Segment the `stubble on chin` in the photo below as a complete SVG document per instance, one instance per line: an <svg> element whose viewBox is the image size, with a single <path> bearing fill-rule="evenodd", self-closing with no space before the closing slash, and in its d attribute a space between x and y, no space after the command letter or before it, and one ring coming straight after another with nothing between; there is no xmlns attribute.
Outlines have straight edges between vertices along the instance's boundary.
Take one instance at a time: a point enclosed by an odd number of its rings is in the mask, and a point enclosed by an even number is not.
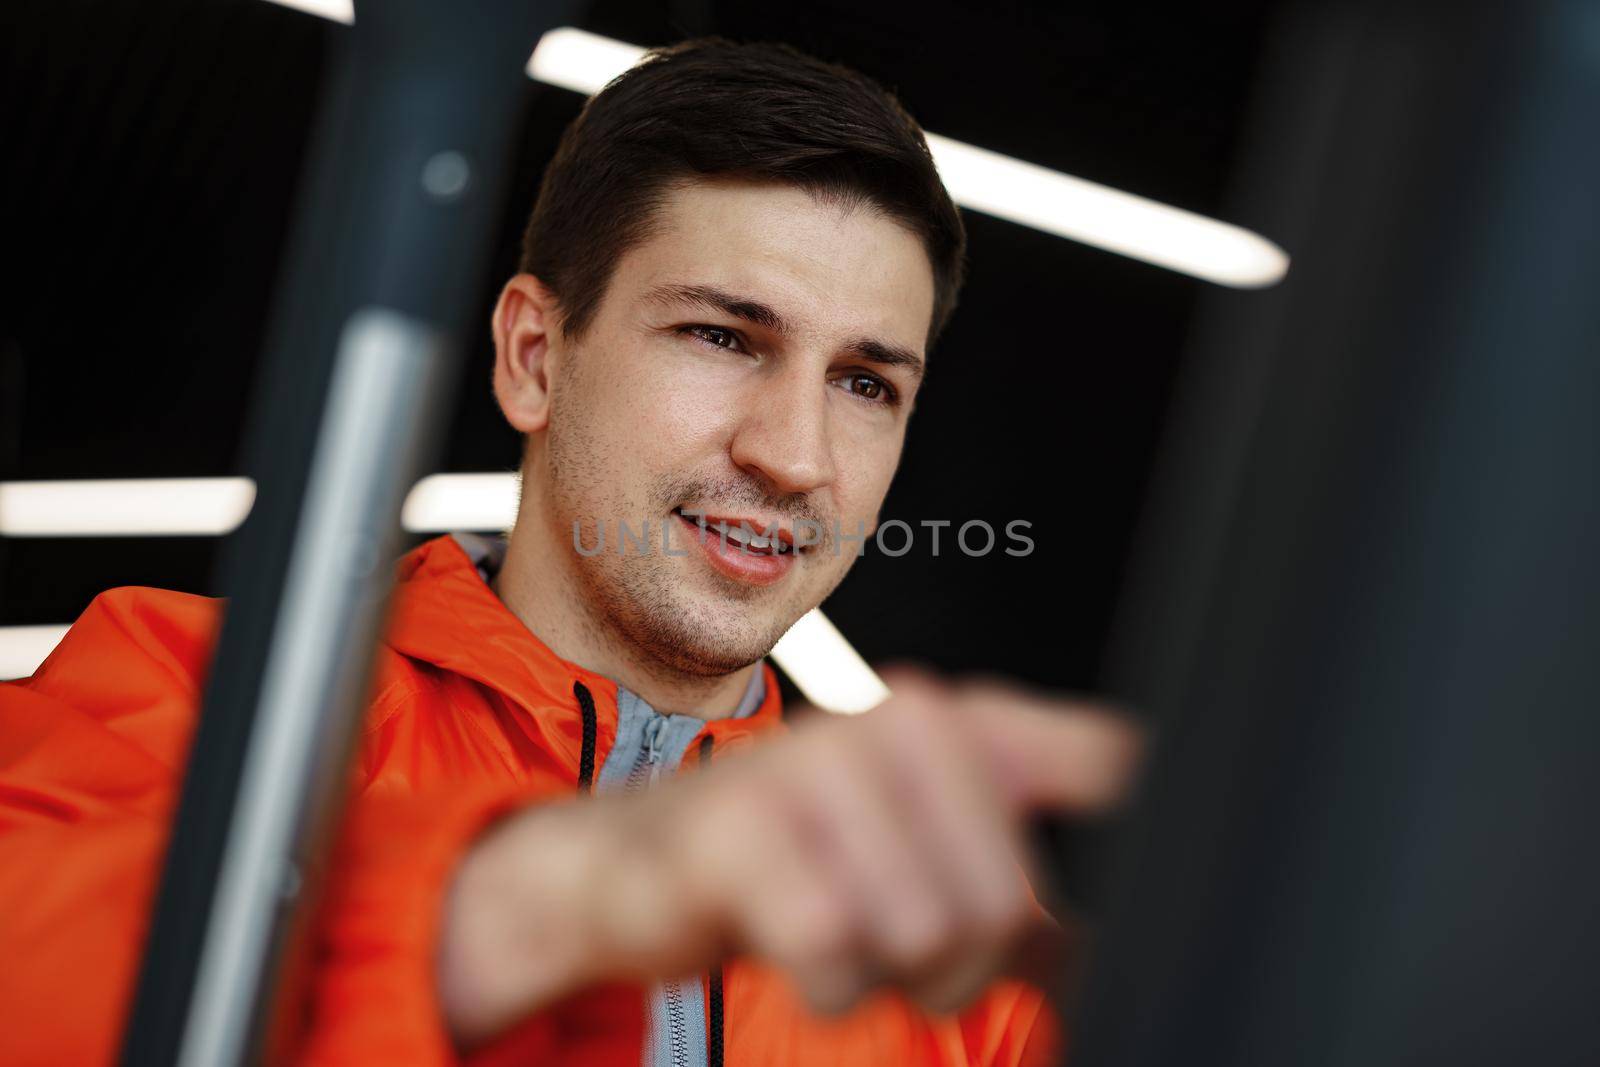
<svg viewBox="0 0 1600 1067"><path fill-rule="evenodd" d="M779 605L758 603L762 591L710 575L715 584L729 587L720 595L693 591L671 565L683 565L689 560L659 556L611 560L626 569L607 575L594 575L591 603L605 615L607 624L640 652L665 667L687 675L711 677L729 674L763 658L793 622Z"/></svg>

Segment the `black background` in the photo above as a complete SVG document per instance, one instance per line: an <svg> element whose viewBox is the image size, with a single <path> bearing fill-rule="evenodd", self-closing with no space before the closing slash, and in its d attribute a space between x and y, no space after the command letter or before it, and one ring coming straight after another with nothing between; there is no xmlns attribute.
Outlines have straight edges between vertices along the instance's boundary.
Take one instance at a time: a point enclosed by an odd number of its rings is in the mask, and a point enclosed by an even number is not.
<svg viewBox="0 0 1600 1067"><path fill-rule="evenodd" d="M6 161L0 187L5 274L0 306L0 479L236 474L239 439L322 69L326 36L342 28L266 2L7 2L0 17L0 126ZM825 609L871 661L913 657L947 669L998 671L1061 687L1093 685L1186 333L1208 284L969 211L970 277L954 321L938 347L884 518L1032 522L1033 555L973 559L919 537L912 553L893 560L869 551ZM896 91L927 129L1183 207L1249 224L1228 193L1270 9L1263 3L1178 15L1117 5L738 3L603 0L590 6L583 28L646 46L711 31L742 39L777 39L863 70ZM138 583L212 594L217 541L206 537L0 540L0 624L69 622L101 588ZM446 470L511 470L518 446L487 388L492 353L486 328L474 344L448 441ZM543 165L583 98L529 81L525 125L493 276L508 276ZM485 327L494 292L482 293Z"/></svg>

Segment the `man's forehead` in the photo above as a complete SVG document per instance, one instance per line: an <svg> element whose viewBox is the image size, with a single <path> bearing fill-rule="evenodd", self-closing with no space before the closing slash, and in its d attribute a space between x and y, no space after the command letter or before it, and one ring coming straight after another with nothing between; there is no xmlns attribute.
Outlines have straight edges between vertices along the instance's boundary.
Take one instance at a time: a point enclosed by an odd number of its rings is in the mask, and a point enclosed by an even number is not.
<svg viewBox="0 0 1600 1067"><path fill-rule="evenodd" d="M749 300L776 311L795 333L870 334L922 354L933 305L933 273L920 239L869 204L847 205L817 199L804 190L784 184L735 181L697 181L677 186L662 204L647 239L624 255L615 279L629 300L660 304L663 293L698 287Z"/></svg>

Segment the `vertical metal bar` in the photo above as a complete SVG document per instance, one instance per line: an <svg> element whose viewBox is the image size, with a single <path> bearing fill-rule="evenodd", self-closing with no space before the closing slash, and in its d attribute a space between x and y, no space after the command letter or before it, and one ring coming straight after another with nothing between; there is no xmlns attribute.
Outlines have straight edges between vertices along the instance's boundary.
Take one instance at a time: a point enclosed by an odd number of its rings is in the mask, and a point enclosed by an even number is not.
<svg viewBox="0 0 1600 1067"><path fill-rule="evenodd" d="M269 348L246 439L246 467L259 486L253 514L225 549L221 585L230 598L187 768L122 1055L124 1065L171 1063L211 1067L257 1058L293 904L314 898L323 840L341 802L347 754L359 725L405 489L428 467L455 379L454 353L473 316L515 120L530 88L522 70L541 32L570 15L570 4L495 0L460 5L421 0L358 2L354 29L337 31L331 87L319 122Z"/></svg>
<svg viewBox="0 0 1600 1067"><path fill-rule="evenodd" d="M352 318L340 351L275 629L229 836L226 840L179 1064L188 1067L238 1062L251 1025L258 993L251 982L238 980L268 955L279 915L278 898L291 905L299 896L303 875L296 859L296 835L304 815L294 798L329 797L344 766L352 708L358 710L367 673L365 652L377 637L393 521L429 436L430 404L453 352L438 332L392 311L368 308Z"/></svg>

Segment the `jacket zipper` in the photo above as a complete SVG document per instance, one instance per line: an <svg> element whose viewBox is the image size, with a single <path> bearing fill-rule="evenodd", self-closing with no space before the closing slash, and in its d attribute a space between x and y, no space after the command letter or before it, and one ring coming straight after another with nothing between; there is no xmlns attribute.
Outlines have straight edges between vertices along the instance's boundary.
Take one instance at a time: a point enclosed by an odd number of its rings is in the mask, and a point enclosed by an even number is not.
<svg viewBox="0 0 1600 1067"><path fill-rule="evenodd" d="M643 728L642 749L623 782L623 792L632 792L652 786L658 781L664 764L662 751L669 720L653 710ZM669 1059L673 1067L696 1067L690 1063L688 1012L681 982L666 982L661 985ZM593 792L595 745L597 723L592 694L581 682L574 682L574 691L579 703L582 722L582 749L578 784L581 792ZM723 1031L724 1023L722 974L720 966L710 971L710 1017L706 1043L707 1067L724 1067ZM701 737L698 754L700 766L706 765L711 757L712 737ZM651 1032L658 1032L652 1021Z"/></svg>
<svg viewBox="0 0 1600 1067"><path fill-rule="evenodd" d="M662 745L668 719L655 712L644 726L643 749L625 781L624 791L631 792L654 786L659 779L662 766ZM688 1045L688 1020L681 990L675 980L662 984L665 1014L667 1049L672 1067L691 1067Z"/></svg>
<svg viewBox="0 0 1600 1067"><path fill-rule="evenodd" d="M658 781L661 768L661 746L667 723L667 718L656 713L644 726L644 747L629 773L624 785L625 791L631 792L652 786Z"/></svg>

